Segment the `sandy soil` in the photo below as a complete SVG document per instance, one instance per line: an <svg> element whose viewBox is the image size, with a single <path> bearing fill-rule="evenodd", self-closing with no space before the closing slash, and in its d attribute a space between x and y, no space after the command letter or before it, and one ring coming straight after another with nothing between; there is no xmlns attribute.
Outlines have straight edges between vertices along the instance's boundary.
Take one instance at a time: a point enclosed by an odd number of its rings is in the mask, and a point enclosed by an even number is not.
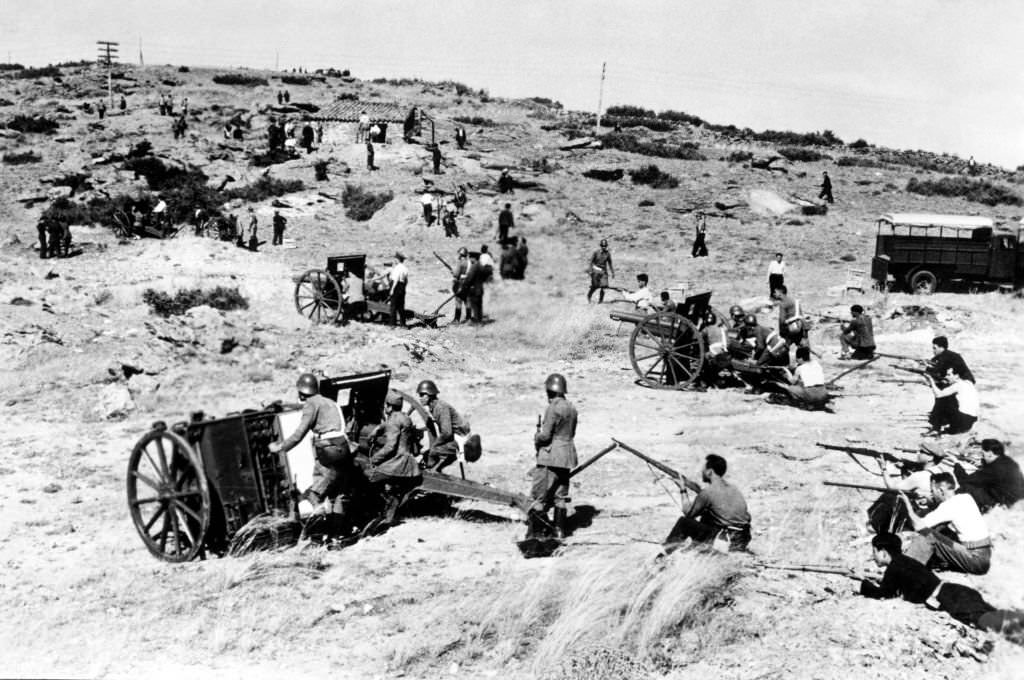
<svg viewBox="0 0 1024 680"><path fill-rule="evenodd" d="M503 509L464 503L455 517L424 514L341 552L305 550L169 566L151 557L135 533L125 505L124 469L132 445L156 419L177 420L194 409L217 415L291 396L297 373L318 368L331 375L389 365L403 389L430 377L483 435L486 452L471 478L525 492L536 416L544 407L542 381L549 372L564 372L581 419L577 445L584 456L618 438L691 475L711 451L727 457L733 482L746 493L754 519L753 549L759 559L864 566L868 553L863 513L872 495L822 486L823 479L877 483L847 459L814 446L816 441L916 447L931 397L922 384L881 381L903 376L884 361L844 378L834 414L790 410L737 390L668 393L638 387L627 358L627 330L606 318L611 306L585 305L585 265L600 236L611 240L620 285L646 270L657 288L681 281L691 291L713 289L716 307L764 298L767 261L777 249L787 253L789 285L809 312L838 315L856 301L874 314L879 345L887 352L925 357L933 334L946 333L977 374L984 415L976 433L1021 442L1024 394L1011 378L1022 370L1021 299L999 294L840 294L847 266L867 266L873 251L873 218L885 211L978 212L1009 222L1014 211L904 193L912 168L837 168L828 163L793 164L784 176L718 160L733 148L691 130L712 161L654 161L682 181L673 191L582 178L587 168L634 168L651 159L615 151L557 151L564 138L539 127L551 121L509 102L482 103L436 87L332 83L290 88L294 100L325 104L344 92L426 106L449 139L452 115L490 116L502 125L470 131L471 147L462 153L447 144L444 180L473 185L460 240L423 228L417 198L427 154L399 142L377 151L378 172L367 176L359 147L339 145L271 169L273 176L303 179L310 191L288 197L288 246L255 254L196 236L119 243L103 228L75 227L79 257L40 261L32 247L40 204L28 209L14 199L47 190L38 180L74 168L90 168L95 184L114 194L135 182L107 165L89 165L89 154L121 150L145 137L161 155L207 164L222 120L213 105L251 111L258 131L278 84L253 90L212 85L211 72L150 68L132 73L130 109L101 123L74 107L99 95L99 80L84 74L61 83L0 80L0 95L20 103L0 115L68 108L56 137L4 136L0 152L36 148L42 163L4 167L0 177L0 446L6 453L0 465L0 675L121 678L126 676L269 677L282 671L338 677L550 677L564 659L537 659L537 640L497 640L471 651L468 642L500 586L560 580L611 557L646 569L678 513L676 496L640 461L616 451L582 475L571 491L581 525L561 558L524 561L514 546L524 527ZM870 602L852 595L853 582L839 577L760 570L740 559L714 606L685 621L647 661L652 677L791 678L1018 678L1024 652L1003 640L979 660L968 653L987 639L936 613L901 602ZM492 242L501 198L478 192L497 176L481 164L525 164L543 155L557 168L536 177L548 190L515 192L516 228L532 245L527 281L494 283L485 304L494 322L481 328L395 331L379 326L310 327L293 309L291 277L339 252L365 252L378 263L402 248L413 271L409 307L429 311L447 296L448 276L432 255ZM837 202L826 216L759 217L745 207L709 220L710 258L689 258L692 218L680 210L746 200L749 190L811 196L825 167L833 177ZM962 578L999 606L1024 608L1024 534L1017 509L989 515L997 546L990 575ZM172 321L156 318L141 300L142 291L234 285L250 300L249 310L224 313L203 308ZM397 197L368 223L353 223L335 200L346 182L393 190ZM168 120L155 113L156 87L169 78L199 113L185 141L172 142ZM835 330L822 324L812 336L829 376L840 372ZM258 175L240 152L219 161L241 182ZM100 406L125 391L131 398L125 415L111 420ZM334 158L330 181L313 183L312 158ZM269 239L269 203L257 207ZM603 643L597 623L585 647ZM221 355L221 341L230 336L238 346Z"/></svg>

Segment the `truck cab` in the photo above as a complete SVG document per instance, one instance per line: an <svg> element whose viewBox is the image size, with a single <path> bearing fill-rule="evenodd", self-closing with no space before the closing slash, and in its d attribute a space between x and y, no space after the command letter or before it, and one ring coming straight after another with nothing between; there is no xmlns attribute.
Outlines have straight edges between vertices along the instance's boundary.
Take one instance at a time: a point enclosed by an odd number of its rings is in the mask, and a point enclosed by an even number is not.
<svg viewBox="0 0 1024 680"><path fill-rule="evenodd" d="M876 250L872 263L872 277L879 285L926 294L931 293L945 283L958 282L976 285L991 285L1003 287L1018 287L1024 283L1024 246L1019 225L1015 230L998 228L990 218L975 216L891 213L882 215L877 221Z"/></svg>

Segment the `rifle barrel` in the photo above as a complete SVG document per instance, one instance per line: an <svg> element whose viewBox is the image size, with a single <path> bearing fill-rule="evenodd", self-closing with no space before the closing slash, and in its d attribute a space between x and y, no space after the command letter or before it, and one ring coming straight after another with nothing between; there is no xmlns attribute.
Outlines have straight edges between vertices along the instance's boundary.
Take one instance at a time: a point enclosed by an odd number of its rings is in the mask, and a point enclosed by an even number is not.
<svg viewBox="0 0 1024 680"><path fill-rule="evenodd" d="M665 474L680 481L688 486L695 487L697 486L691 482L682 474L665 464L618 440L612 437L612 441L619 447L638 457Z"/></svg>
<svg viewBox="0 0 1024 680"><path fill-rule="evenodd" d="M875 458L880 458L889 462L900 463L904 463L909 462L904 459L893 454L864 447L854 447L830 444L818 442L816 445L827 450L832 450L841 451L849 454Z"/></svg>
<svg viewBox="0 0 1024 680"><path fill-rule="evenodd" d="M851 570L847 568L810 565L767 564L762 563L757 566L765 568L789 571L794 571L840 575L859 580L863 578Z"/></svg>
<svg viewBox="0 0 1024 680"><path fill-rule="evenodd" d="M433 251L433 255L437 258L450 273L454 274L454 271L451 265L449 265L443 257L435 251Z"/></svg>
<svg viewBox="0 0 1024 680"><path fill-rule="evenodd" d="M866 485L842 482L824 481L823 484L829 486L875 491L884 493L887 492L896 492L896 489L892 489L882 486L870 485Z"/></svg>

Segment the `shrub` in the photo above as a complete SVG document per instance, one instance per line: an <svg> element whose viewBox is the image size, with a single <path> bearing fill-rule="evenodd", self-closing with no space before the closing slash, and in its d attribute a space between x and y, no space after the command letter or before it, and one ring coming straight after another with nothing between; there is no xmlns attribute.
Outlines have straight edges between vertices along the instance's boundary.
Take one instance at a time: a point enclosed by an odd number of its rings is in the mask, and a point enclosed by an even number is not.
<svg viewBox="0 0 1024 680"><path fill-rule="evenodd" d="M480 127L493 127L499 125L493 120L485 117L475 116L454 116L453 120L462 124Z"/></svg>
<svg viewBox="0 0 1024 680"><path fill-rule="evenodd" d="M207 185L208 177L198 169L190 167L168 166L158 158L151 156L129 158L122 165L123 169L132 171L145 178L149 187L155 191L159 191L168 206L168 216L172 223L179 223L188 221L196 208L203 208L210 216L218 215L225 198L223 194Z"/></svg>
<svg viewBox="0 0 1024 680"><path fill-rule="evenodd" d="M828 130L818 133L799 133L788 131L765 130L759 133L753 133L753 140L791 146L823 146L842 145L843 141Z"/></svg>
<svg viewBox="0 0 1024 680"><path fill-rule="evenodd" d="M662 171L655 164L650 164L629 172L631 178L634 184L644 184L656 189L676 188L679 184L678 178Z"/></svg>
<svg viewBox="0 0 1024 680"><path fill-rule="evenodd" d="M178 72L182 73L186 73L190 72L190 68L187 66L183 65L178 67Z"/></svg>
<svg viewBox="0 0 1024 680"><path fill-rule="evenodd" d="M9 106L13 106L15 102L12 101L5 98L0 97L0 107Z"/></svg>
<svg viewBox="0 0 1024 680"><path fill-rule="evenodd" d="M624 175L624 170L617 168L612 170L596 169L592 169L585 171L582 173L584 177L601 181L616 181L621 180Z"/></svg>
<svg viewBox="0 0 1024 680"><path fill-rule="evenodd" d="M697 145L691 142L687 142L677 145L667 144L661 141L648 142L639 140L633 135L621 133L611 133L599 137L605 147L649 156L687 160L707 160L705 156L701 154Z"/></svg>
<svg viewBox="0 0 1024 680"><path fill-rule="evenodd" d="M642 199L638 204L639 207L648 207L656 205L654 204L656 203L652 200L648 199Z"/></svg>
<svg viewBox="0 0 1024 680"><path fill-rule="evenodd" d="M751 161L753 158L753 153L749 151L732 151L726 158L727 161L731 163L739 163Z"/></svg>
<svg viewBox="0 0 1024 680"><path fill-rule="evenodd" d="M233 85L250 87L261 86L265 86L270 85L266 79L261 77L235 73L215 75L212 79L214 83L226 85Z"/></svg>
<svg viewBox="0 0 1024 680"><path fill-rule="evenodd" d="M862 138L860 138L855 141L849 144L849 148L854 149L867 149L870 145L867 141Z"/></svg>
<svg viewBox="0 0 1024 680"><path fill-rule="evenodd" d="M562 109L563 105L559 102L545 97L530 97L529 100L541 105L546 106L550 108L557 109Z"/></svg>
<svg viewBox="0 0 1024 680"><path fill-rule="evenodd" d="M311 84L311 79L304 76L288 75L284 75L280 77L283 84L303 86Z"/></svg>
<svg viewBox="0 0 1024 680"><path fill-rule="evenodd" d="M342 202L346 209L346 216L356 221L368 221L379 210L394 198L392 191L376 192L356 185L346 184L342 197Z"/></svg>
<svg viewBox="0 0 1024 680"><path fill-rule="evenodd" d="M250 202L258 202L271 197L278 197L288 193L300 191L305 188L302 180L283 180L262 175L255 183L241 187L229 189L223 193L226 199L240 199Z"/></svg>
<svg viewBox="0 0 1024 680"><path fill-rule="evenodd" d="M32 133L49 134L58 129L59 125L56 121L51 120L42 116L29 116L18 114L7 123L7 128L25 133Z"/></svg>
<svg viewBox="0 0 1024 680"><path fill-rule="evenodd" d="M13 165L18 165L36 163L40 162L43 157L30 150L20 153L5 153L2 160L4 164Z"/></svg>
<svg viewBox="0 0 1024 680"><path fill-rule="evenodd" d="M790 161L807 162L813 162L822 160L826 156L814 150L800 147L782 147L778 149L778 153Z"/></svg>
<svg viewBox="0 0 1024 680"><path fill-rule="evenodd" d="M34 68L26 68L17 73L15 77L19 79L32 79L46 77L58 77L62 75L60 69L51 65L46 67Z"/></svg>
<svg viewBox="0 0 1024 680"><path fill-rule="evenodd" d="M685 123L697 126L706 124L704 120L697 116L678 111L667 110L656 114L659 119Z"/></svg>
<svg viewBox="0 0 1024 680"><path fill-rule="evenodd" d="M613 127L617 125L621 128L646 127L652 131L663 132L673 131L677 125L673 122L660 120L656 118L623 117L605 116L601 120L602 127Z"/></svg>
<svg viewBox="0 0 1024 680"><path fill-rule="evenodd" d="M656 118L655 111L636 106L628 105L616 105L607 107L603 115L611 117L636 118Z"/></svg>
<svg viewBox="0 0 1024 680"><path fill-rule="evenodd" d="M836 160L837 165L841 167L865 167L872 168L885 167L885 164L878 161L872 158L856 156L843 156Z"/></svg>
<svg viewBox="0 0 1024 680"><path fill-rule="evenodd" d="M9 71L20 70L25 69L23 65L19 63L0 63L0 72L5 71Z"/></svg>
<svg viewBox="0 0 1024 680"><path fill-rule="evenodd" d="M328 178L328 160L317 160L313 165L316 181L326 181Z"/></svg>
<svg viewBox="0 0 1024 680"><path fill-rule="evenodd" d="M64 224L75 224L88 225L93 223L92 217L87 207L79 203L73 201L66 197L60 197L51 203L44 211L41 217L42 221L55 221Z"/></svg>
<svg viewBox="0 0 1024 680"><path fill-rule="evenodd" d="M920 180L912 177L905 188L909 192L929 196L934 195L952 197L962 197L967 200L993 206L1001 204L1012 205L1022 205L1024 202L1019 195L1007 188L984 180L973 180L962 177L943 177L936 180Z"/></svg>
<svg viewBox="0 0 1024 680"><path fill-rule="evenodd" d="M206 305L219 310L228 311L240 309L248 309L248 301L239 291L237 287L231 288L219 286L206 292L200 289L181 289L173 296L167 293L149 288L144 291L142 297L144 302L150 307L152 312L162 317L168 317L183 314L193 307Z"/></svg>

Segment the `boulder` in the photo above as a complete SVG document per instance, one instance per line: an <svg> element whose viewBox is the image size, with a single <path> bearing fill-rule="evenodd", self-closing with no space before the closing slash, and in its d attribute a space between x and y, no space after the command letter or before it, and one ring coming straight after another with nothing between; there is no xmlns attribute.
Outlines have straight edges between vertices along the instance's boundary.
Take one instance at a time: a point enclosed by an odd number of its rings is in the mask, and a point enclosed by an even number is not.
<svg viewBox="0 0 1024 680"><path fill-rule="evenodd" d="M93 399L88 414L96 419L106 420L122 418L134 409L135 405L128 387L122 384L107 384L100 388Z"/></svg>
<svg viewBox="0 0 1024 680"><path fill-rule="evenodd" d="M794 210L797 206L785 200L774 191L759 189L754 189L749 192L748 197L748 204L751 212L763 216L771 216L782 215L790 211Z"/></svg>
<svg viewBox="0 0 1024 680"><path fill-rule="evenodd" d="M148 396L156 392L159 388L161 384L159 380L152 376L140 373L131 376L128 382L128 390L133 400L137 400L141 397Z"/></svg>

